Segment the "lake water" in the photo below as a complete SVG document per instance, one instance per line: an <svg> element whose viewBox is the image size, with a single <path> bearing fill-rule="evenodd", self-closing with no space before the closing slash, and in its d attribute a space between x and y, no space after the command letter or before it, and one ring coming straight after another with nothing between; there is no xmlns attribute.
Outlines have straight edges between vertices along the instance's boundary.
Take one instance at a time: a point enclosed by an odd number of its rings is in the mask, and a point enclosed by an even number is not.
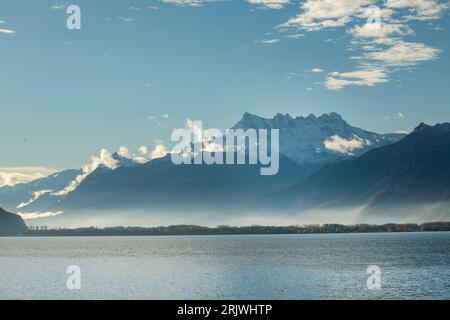
<svg viewBox="0 0 450 320"><path fill-rule="evenodd" d="M425 233L345 234L233 236L143 237L65 238L0 238L0 299L450 299L450 233L446 232ZM67 277L66 270L69 265L78 265L81 270L81 290L69 290L66 285ZM371 265L377 265L381 271L381 290L371 290L367 288L367 268Z"/></svg>

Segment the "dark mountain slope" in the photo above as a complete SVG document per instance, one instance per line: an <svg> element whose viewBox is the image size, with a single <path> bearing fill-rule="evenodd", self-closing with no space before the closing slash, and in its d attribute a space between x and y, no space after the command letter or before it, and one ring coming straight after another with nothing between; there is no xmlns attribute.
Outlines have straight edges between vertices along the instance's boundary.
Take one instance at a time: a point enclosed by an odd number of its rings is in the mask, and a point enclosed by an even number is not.
<svg viewBox="0 0 450 320"><path fill-rule="evenodd" d="M0 236L13 235L19 234L21 232L26 231L27 228L23 220L20 216L10 213L0 208Z"/></svg>
<svg viewBox="0 0 450 320"><path fill-rule="evenodd" d="M434 203L449 200L450 190L450 124L444 123L432 127L422 124L409 135L397 143L372 150L356 159L330 164L300 183L260 199L252 204L258 206L300 211L318 207L341 207L363 205L367 205L366 214L373 213L386 206L406 206L418 204Z"/></svg>
<svg viewBox="0 0 450 320"><path fill-rule="evenodd" d="M315 166L301 166L289 159L280 155L280 170L278 174L273 176L260 176L260 165L174 165L169 156L155 160L143 165L131 167L122 167L112 171L96 171L84 180L82 184L58 203L54 210L72 211L90 209L119 209L128 208L170 210L176 208L186 210L192 210L205 209L213 211L236 207L251 199L261 195L290 185L311 173Z"/></svg>

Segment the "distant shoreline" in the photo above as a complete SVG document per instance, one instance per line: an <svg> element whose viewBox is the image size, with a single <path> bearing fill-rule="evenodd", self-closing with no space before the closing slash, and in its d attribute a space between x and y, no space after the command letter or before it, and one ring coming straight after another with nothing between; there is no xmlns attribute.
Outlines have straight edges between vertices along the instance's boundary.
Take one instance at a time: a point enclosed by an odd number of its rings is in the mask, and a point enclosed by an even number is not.
<svg viewBox="0 0 450 320"><path fill-rule="evenodd" d="M410 232L425 232L450 231L450 222L431 222L433 223L415 224L394 224L372 225L365 224L353 225L328 224L320 225L288 226L247 226L243 227L219 226L214 228L192 225L179 225L163 227L120 227L98 228L92 227L88 228L66 229L47 229L43 227L36 229L32 229L16 234L0 235L0 237L91 237L114 236L175 236L240 235L272 235L295 234L339 234L362 233L387 233Z"/></svg>

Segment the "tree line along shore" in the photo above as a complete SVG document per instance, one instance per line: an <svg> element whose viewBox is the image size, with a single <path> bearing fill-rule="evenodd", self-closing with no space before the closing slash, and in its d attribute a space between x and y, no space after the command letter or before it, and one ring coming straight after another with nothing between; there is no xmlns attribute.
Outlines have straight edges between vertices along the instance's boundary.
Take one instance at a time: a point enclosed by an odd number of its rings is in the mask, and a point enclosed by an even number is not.
<svg viewBox="0 0 450 320"><path fill-rule="evenodd" d="M281 234L316 234L339 233L377 233L400 232L419 232L450 231L450 222L432 222L434 223L414 224L394 224L372 225L367 224L347 225L334 224L314 225L292 226L260 226L256 225L239 227L227 226L208 227L192 225L181 225L154 227L118 227L98 228L94 227L70 229L58 228L50 229L44 226L29 228L25 231L10 236L38 237L43 236L47 237L56 236L157 236L198 235L248 235Z"/></svg>

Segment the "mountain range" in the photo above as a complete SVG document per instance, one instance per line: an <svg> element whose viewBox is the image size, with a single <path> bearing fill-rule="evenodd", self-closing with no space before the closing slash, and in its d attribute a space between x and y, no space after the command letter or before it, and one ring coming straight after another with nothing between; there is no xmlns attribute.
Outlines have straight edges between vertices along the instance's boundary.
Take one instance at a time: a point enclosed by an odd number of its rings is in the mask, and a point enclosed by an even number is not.
<svg viewBox="0 0 450 320"><path fill-rule="evenodd" d="M246 113L233 129L280 129L280 172L274 176L261 176L259 171L260 165L174 165L169 156L158 158L142 164L116 154L111 155L118 164L113 168L101 165L91 172L69 193L57 193L83 174L80 170L68 170L30 183L12 187L0 188L0 204L10 210L45 217L39 221L64 225L68 218L75 219L80 226L87 216L94 222L104 222L110 212L119 212L124 225L132 212L139 212L137 220L157 215L168 217L175 211L189 221L189 216L204 213L203 217L244 216L248 211L271 218L276 222L278 216L296 216L301 223L303 214L323 210L348 210L359 208L355 221L369 221L374 222L449 220L447 202L450 191L450 178L447 163L450 163L450 124L441 124L433 127L422 124L410 134L378 134L351 126L337 113L293 118L289 115L277 114L272 120ZM340 220L330 212L330 218Z"/></svg>
<svg viewBox="0 0 450 320"><path fill-rule="evenodd" d="M361 129L350 125L337 113L333 112L329 114L324 114L318 117L313 114L311 114L306 117L298 117L294 118L287 114L286 115L278 114L272 119L266 119L249 113L245 113L242 118L232 129L252 129L250 128L263 129L280 129L280 152L289 158L301 164L326 164L338 160L361 155L371 149L396 142L406 135L399 133L383 134L379 134Z"/></svg>
<svg viewBox="0 0 450 320"><path fill-rule="evenodd" d="M9 211L15 211L26 207L20 205L30 202L30 200L42 194L46 191L50 192L51 191L60 190L64 188L79 175L81 174L82 170L66 170L52 174L47 177L35 180L31 182L18 184L14 186L5 186L0 188L0 204Z"/></svg>
<svg viewBox="0 0 450 320"><path fill-rule="evenodd" d="M446 123L429 126L422 123L413 132L397 143L374 149L356 158L330 164L298 183L255 200L252 204L262 210L276 209L280 211L297 212L304 212L310 210L316 210L361 207L359 215L360 220L373 221L386 220L398 218L431 221L448 220L450 216L450 210L448 205L450 198L450 124Z"/></svg>

